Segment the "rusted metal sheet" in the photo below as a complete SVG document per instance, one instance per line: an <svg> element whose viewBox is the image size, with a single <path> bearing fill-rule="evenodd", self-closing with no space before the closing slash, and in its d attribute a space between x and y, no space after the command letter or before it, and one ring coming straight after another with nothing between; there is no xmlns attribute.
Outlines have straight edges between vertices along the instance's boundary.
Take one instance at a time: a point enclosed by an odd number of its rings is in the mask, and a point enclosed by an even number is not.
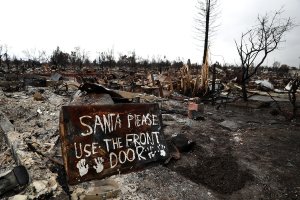
<svg viewBox="0 0 300 200"><path fill-rule="evenodd" d="M161 132L162 122L161 116L158 104L116 104L112 105L69 106L63 106L60 115L60 131L62 142L62 149L65 167L70 185L85 181L95 179L100 179L115 174L126 173L140 169L153 162L164 160L169 156L165 139L163 133Z"/></svg>

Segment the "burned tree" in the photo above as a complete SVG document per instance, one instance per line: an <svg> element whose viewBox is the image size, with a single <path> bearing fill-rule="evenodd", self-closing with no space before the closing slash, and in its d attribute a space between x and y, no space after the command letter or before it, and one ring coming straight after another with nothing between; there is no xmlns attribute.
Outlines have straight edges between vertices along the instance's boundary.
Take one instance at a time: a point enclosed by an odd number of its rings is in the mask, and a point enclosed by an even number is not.
<svg viewBox="0 0 300 200"><path fill-rule="evenodd" d="M210 41L210 37L215 31L217 27L216 23L217 17L219 13L217 7L218 9L218 1L216 0L198 0L198 6L196 7L198 11L197 13L196 22L196 30L198 33L196 38L200 40L200 41L204 41L202 64L204 64L206 60Z"/></svg>
<svg viewBox="0 0 300 200"><path fill-rule="evenodd" d="M55 66L62 69L65 69L69 63L70 57L71 56L67 53L61 51L59 47L57 47L56 50L53 51L53 53L50 58L50 63Z"/></svg>
<svg viewBox="0 0 300 200"><path fill-rule="evenodd" d="M5 63L6 67L7 67L7 71L11 70L10 69L10 56L8 54L8 49L7 45L0 45L0 68L1 68L3 63ZM4 71L4 66L3 69Z"/></svg>
<svg viewBox="0 0 300 200"><path fill-rule="evenodd" d="M244 33L242 35L239 43L235 40L236 47L241 61L242 75L241 79L242 87L243 98L246 102L248 99L246 86L250 78L256 73L258 68L263 64L269 53L273 52L274 50L278 49L278 45L283 41L283 37L287 31L291 30L295 26L291 18L283 18L282 16L283 10L276 11L272 16L268 13L263 16L258 15L258 24L251 29Z"/></svg>
<svg viewBox="0 0 300 200"><path fill-rule="evenodd" d="M110 68L114 66L115 66L116 62L114 56L114 50L113 49L103 52L98 52L99 56L98 57L98 63L99 65L102 69L103 71L104 67L109 67L110 67Z"/></svg>
<svg viewBox="0 0 300 200"><path fill-rule="evenodd" d="M36 67L41 67L42 65L42 63L48 62L48 58L45 51L42 51L38 50L38 51L34 48L29 50L28 49L23 51L23 53L27 59L27 63L29 67L31 67L32 70L35 70Z"/></svg>
<svg viewBox="0 0 300 200"><path fill-rule="evenodd" d="M194 94L199 92L203 94L207 94L208 88L208 79L209 75L208 74L209 70L208 59L208 51L210 44L210 39L212 35L215 31L217 26L216 23L217 17L219 13L218 12L218 1L216 0L198 0L198 6L196 6L197 10L198 10L197 14L196 23L197 39L204 42L203 51L202 65L201 74L201 78L200 87L196 90L200 89L200 91L195 91L194 89Z"/></svg>
<svg viewBox="0 0 300 200"><path fill-rule="evenodd" d="M289 96L289 100L291 103L293 107L293 111L292 118L295 118L297 114L297 105L296 98L297 94L296 96L297 91L300 86L300 78L298 75L296 76L291 80L289 84L290 86L289 93L288 91Z"/></svg>
<svg viewBox="0 0 300 200"><path fill-rule="evenodd" d="M88 59L88 51L87 53L84 49L82 50L79 48L81 47L75 47L73 52L72 50L71 53L71 63L73 66L77 66L79 68L76 70L82 70L83 66L85 60Z"/></svg>

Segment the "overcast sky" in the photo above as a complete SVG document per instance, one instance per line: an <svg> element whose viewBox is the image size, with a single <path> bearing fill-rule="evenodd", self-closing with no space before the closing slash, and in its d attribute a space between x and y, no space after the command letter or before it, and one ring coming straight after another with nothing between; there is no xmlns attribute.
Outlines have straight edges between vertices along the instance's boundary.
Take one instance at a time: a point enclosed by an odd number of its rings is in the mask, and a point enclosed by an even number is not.
<svg viewBox="0 0 300 200"><path fill-rule="evenodd" d="M10 53L19 56L25 56L21 51L29 49L45 50L50 54L58 45L63 50L69 52L77 46L89 52L89 58L94 59L97 52L106 51L113 48L117 59L119 54L135 51L137 55L145 58L160 57L166 56L169 60L173 60L179 57L185 60L190 58L192 62L202 62L202 49L196 46L203 45L194 38L195 34L196 0L77 0L0 0L1 9L0 16L1 21L0 38L0 44L8 44ZM217 60L221 63L240 64L237 52L235 48L234 39L239 39L240 35L254 24L258 14L264 14L269 11L279 10L284 5L285 15L293 18L296 24L300 24L300 0L219 0L221 14L219 19L220 25L212 43L211 52L214 56L210 57L213 63ZM300 26L296 28L286 34L286 42L281 44L280 49L270 55L265 63L271 66L275 61L292 66L300 66Z"/></svg>

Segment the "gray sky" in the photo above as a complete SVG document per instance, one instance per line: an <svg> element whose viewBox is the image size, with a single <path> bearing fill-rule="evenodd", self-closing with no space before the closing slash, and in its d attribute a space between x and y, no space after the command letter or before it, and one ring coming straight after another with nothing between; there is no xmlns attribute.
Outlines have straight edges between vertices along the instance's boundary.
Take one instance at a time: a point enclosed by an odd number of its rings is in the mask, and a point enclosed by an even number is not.
<svg viewBox="0 0 300 200"><path fill-rule="evenodd" d="M171 60L179 58L186 60L190 58L192 62L201 62L203 50L196 46L201 42L194 39L195 35L196 0L87 0L83 1L75 0L0 0L2 8L0 14L1 21L0 44L7 44L11 54L23 57L22 51L28 49L46 50L50 54L59 45L63 51L71 52L77 45L89 52L89 58L94 59L98 52L105 51L113 48L116 58L122 53L127 53L134 50L138 56L151 59L152 57L165 56ZM241 34L253 25L259 13L264 14L269 11L277 10L284 6L285 14L293 18L296 24L300 24L300 0L219 0L221 13L219 21L221 24L215 36L210 50L213 55L220 55L211 57L212 63L217 60L221 63L240 64L237 52L235 48L234 39L239 39ZM292 66L300 66L300 26L296 28L286 34L286 42L281 44L280 49L270 55L265 63L271 66L275 61Z"/></svg>

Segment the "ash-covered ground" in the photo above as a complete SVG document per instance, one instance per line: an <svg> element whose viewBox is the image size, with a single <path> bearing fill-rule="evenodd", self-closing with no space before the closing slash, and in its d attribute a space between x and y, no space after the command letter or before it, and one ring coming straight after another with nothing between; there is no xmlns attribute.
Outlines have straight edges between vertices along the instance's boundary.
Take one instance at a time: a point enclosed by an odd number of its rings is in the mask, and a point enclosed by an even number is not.
<svg viewBox="0 0 300 200"><path fill-rule="evenodd" d="M28 169L30 176L30 184L23 190L19 192L9 192L0 198L5 199L83 199L94 190L100 190L108 185L117 184L110 194L113 199L268 199L300 199L300 125L298 120L288 121L281 115L271 115L276 106L274 102L258 107L249 105L260 103L250 101L248 107L238 102L219 106L213 106L209 103L204 104L204 111L201 118L194 120L187 118L187 101L170 99L164 100L157 98L150 100L159 104L163 114L163 131L168 141L181 134L193 141L195 145L189 151L180 153L180 159L171 159L169 163L157 165L140 171L127 174L115 175L104 180L87 182L72 186L67 185L64 168L58 163L62 162L61 145L58 127L59 113L62 105L67 105L72 97L55 94L50 88L43 88L27 87L25 91L6 93L0 90L0 109L7 117L14 126L14 131L5 134L9 137L23 165ZM0 172L4 172L13 168L16 164L2 131L0 138ZM282 106L289 110L289 102L284 102ZM37 92L43 97L36 98ZM76 91L69 88L71 94Z"/></svg>

